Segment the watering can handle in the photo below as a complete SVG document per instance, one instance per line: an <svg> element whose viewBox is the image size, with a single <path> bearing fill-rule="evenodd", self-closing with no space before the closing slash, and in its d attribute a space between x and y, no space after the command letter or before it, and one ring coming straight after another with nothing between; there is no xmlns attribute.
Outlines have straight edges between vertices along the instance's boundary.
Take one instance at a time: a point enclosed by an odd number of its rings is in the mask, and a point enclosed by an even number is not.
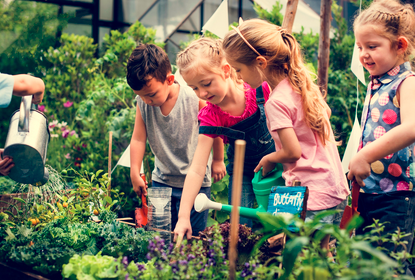
<svg viewBox="0 0 415 280"><path fill-rule="evenodd" d="M262 172L263 168L261 166L261 169L257 172L254 174L254 180L256 180L258 182L262 180L263 178L267 177L276 172L279 170L283 169L282 168L280 163L277 163L273 170L264 176L263 177Z"/></svg>
<svg viewBox="0 0 415 280"><path fill-rule="evenodd" d="M29 132L29 118L33 95L29 95L27 96L23 96L22 99L20 106L19 121L18 132Z"/></svg>

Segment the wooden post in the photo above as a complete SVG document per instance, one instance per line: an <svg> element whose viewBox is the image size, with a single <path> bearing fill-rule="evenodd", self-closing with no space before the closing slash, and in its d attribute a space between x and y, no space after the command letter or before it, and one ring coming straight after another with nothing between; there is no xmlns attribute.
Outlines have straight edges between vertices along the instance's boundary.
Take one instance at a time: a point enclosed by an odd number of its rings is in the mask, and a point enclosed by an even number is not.
<svg viewBox="0 0 415 280"><path fill-rule="evenodd" d="M328 75L329 62L330 42L330 30L332 17L331 16L331 10L332 0L321 0L321 6L320 17L321 21L319 41L318 60L318 84L322 93L327 93Z"/></svg>
<svg viewBox="0 0 415 280"><path fill-rule="evenodd" d="M241 198L242 185L243 171L245 151L246 141L242 140L235 140L235 150L234 169L232 191L232 201L231 222L230 241L228 253L229 259L229 280L236 280L236 261L238 252L237 251L237 245L239 238L239 210Z"/></svg>
<svg viewBox="0 0 415 280"><path fill-rule="evenodd" d="M108 189L108 196L110 196L111 184L111 167L112 149L112 136L113 132L111 130L109 133L109 148L108 165L108 182L109 180Z"/></svg>
<svg viewBox="0 0 415 280"><path fill-rule="evenodd" d="M287 29L285 30L289 33L292 33L292 29L296 13L299 0L288 0L287 2L286 11L283 19L282 28Z"/></svg>

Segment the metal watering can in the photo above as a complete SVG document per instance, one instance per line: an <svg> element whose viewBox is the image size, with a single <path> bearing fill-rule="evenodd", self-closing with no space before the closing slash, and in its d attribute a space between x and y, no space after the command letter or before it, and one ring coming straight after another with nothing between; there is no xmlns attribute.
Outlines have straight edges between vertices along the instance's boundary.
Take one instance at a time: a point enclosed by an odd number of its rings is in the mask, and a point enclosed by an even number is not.
<svg viewBox="0 0 415 280"><path fill-rule="evenodd" d="M273 186L284 186L285 182L282 176L283 169L282 164L278 163L274 169L264 177L262 175L262 167L260 171L256 172L252 181L253 188L256 198L258 205L258 207L254 209L245 207L239 207L240 216L252 219L258 219L258 213L262 213L267 212L269 197L271 190ZM216 202L211 201L206 195L201 193L196 196L194 204L194 207L197 212L201 212L208 209L212 209L231 213L233 206L231 205L227 205Z"/></svg>
<svg viewBox="0 0 415 280"><path fill-rule="evenodd" d="M33 95L22 97L20 109L14 112L11 117L9 128L4 150L3 157L7 156L13 158L14 167L10 170L9 177L13 180L20 183L37 185L38 186L45 184L49 178L49 174L45 166L47 147L50 139L50 135L48 123L46 116L41 112L37 110L37 106L32 103Z"/></svg>

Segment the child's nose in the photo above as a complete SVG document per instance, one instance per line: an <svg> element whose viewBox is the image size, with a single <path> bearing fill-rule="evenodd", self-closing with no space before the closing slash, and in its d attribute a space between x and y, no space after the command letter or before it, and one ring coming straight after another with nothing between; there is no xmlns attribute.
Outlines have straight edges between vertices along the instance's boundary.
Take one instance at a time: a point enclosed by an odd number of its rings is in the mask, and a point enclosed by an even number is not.
<svg viewBox="0 0 415 280"><path fill-rule="evenodd" d="M200 94L202 98L206 98L208 94L209 93L205 90L201 90L200 93Z"/></svg>
<svg viewBox="0 0 415 280"><path fill-rule="evenodd" d="M144 101L146 104L151 104L152 102L153 101L149 98L145 98Z"/></svg>

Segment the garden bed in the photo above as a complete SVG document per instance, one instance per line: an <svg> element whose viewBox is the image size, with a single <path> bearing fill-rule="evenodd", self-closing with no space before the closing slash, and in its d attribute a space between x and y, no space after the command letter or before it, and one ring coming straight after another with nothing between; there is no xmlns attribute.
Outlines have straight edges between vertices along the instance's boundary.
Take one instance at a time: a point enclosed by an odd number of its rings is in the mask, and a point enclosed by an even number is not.
<svg viewBox="0 0 415 280"><path fill-rule="evenodd" d="M47 280L62 279L61 275L56 276L58 277L48 278L44 277L33 272L29 268L25 269L20 268L12 266L11 265L0 262L0 275L1 275L3 279L9 279L30 280Z"/></svg>

